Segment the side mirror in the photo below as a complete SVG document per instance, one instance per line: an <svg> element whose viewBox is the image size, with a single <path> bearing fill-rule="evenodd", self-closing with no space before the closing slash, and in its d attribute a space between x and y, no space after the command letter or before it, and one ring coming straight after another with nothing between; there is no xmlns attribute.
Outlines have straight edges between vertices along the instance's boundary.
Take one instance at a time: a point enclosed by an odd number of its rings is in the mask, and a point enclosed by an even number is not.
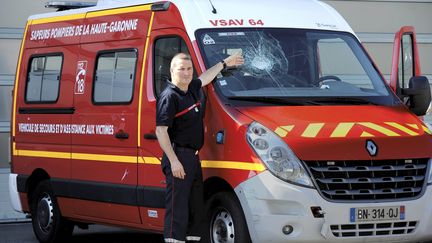
<svg viewBox="0 0 432 243"><path fill-rule="evenodd" d="M431 102L431 92L428 79L424 76L414 76L409 81L409 88L405 88L401 89L403 96L409 97L409 106L410 110L418 116L422 116L425 115L428 109Z"/></svg>

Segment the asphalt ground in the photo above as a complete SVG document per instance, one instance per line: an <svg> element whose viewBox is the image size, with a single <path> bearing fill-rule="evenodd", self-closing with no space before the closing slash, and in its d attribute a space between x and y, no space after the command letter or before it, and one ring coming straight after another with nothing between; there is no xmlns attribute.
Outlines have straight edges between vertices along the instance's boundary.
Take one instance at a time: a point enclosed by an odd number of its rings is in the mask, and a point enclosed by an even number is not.
<svg viewBox="0 0 432 243"><path fill-rule="evenodd" d="M73 235L70 242L89 243L159 243L163 243L163 239L162 235L148 233L122 228L113 227L97 225L90 225L88 230L83 230L75 227ZM0 243L39 243L33 233L32 225L29 221L25 223L0 223Z"/></svg>
<svg viewBox="0 0 432 243"><path fill-rule="evenodd" d="M81 243L163 243L163 236L158 234L147 233L140 231L123 228L113 227L98 225L90 225L88 230L83 230L75 227L73 235L69 242L76 243L74 242ZM0 243L39 243L33 233L31 221L24 223L0 223ZM432 241L428 241L427 243L432 243Z"/></svg>

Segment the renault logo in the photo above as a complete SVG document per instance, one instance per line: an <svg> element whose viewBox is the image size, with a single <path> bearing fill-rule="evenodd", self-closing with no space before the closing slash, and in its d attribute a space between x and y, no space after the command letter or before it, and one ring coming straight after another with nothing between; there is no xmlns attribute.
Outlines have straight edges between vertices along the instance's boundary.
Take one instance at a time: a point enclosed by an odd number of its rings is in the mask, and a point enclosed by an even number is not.
<svg viewBox="0 0 432 243"><path fill-rule="evenodd" d="M371 140L367 140L366 143L366 148L368 152L370 155L371 156L376 156L378 152L378 148L376 144Z"/></svg>

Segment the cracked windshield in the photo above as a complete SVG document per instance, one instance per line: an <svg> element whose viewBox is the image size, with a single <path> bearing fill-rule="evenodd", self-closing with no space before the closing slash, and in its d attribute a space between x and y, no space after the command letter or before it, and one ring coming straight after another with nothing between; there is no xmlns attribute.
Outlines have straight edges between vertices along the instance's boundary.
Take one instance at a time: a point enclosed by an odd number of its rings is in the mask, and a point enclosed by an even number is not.
<svg viewBox="0 0 432 243"><path fill-rule="evenodd" d="M231 100L267 101L284 103L285 102L302 101L306 104L345 104L371 104L390 105L395 104L396 100L389 90L354 36L347 33L324 31L293 29L219 29L215 30L200 30L197 34L199 44L203 52L206 65L210 67L232 54L241 52L245 60L245 64L241 67L225 70L218 76L214 84L219 94Z"/></svg>

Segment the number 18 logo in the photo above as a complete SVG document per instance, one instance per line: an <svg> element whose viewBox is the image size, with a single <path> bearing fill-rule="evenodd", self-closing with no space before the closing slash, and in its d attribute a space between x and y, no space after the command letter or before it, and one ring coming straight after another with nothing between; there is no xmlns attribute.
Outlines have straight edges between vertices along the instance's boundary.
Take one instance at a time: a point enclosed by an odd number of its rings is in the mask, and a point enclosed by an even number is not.
<svg viewBox="0 0 432 243"><path fill-rule="evenodd" d="M87 61L78 61L77 66L76 78L74 92L76 94L84 94L85 88L85 81L87 66Z"/></svg>

